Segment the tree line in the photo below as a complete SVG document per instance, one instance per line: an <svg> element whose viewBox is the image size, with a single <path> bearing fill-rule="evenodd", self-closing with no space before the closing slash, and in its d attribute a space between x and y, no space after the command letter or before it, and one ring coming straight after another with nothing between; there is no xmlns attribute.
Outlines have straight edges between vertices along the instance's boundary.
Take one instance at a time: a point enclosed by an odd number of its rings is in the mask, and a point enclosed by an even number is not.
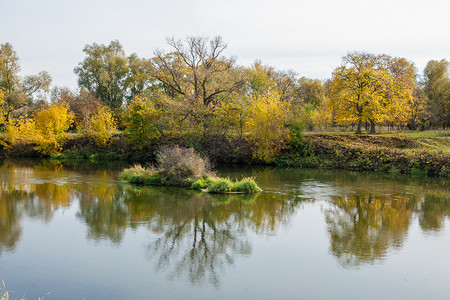
<svg viewBox="0 0 450 300"><path fill-rule="evenodd" d="M185 137L195 140L213 136L251 142L254 158L270 162L290 143L295 143L302 130L325 130L337 126L355 129L360 134L364 129L375 133L377 125L398 129L417 129L446 128L450 127L450 65L446 59L429 61L423 73L419 75L413 63L404 58L360 52L351 52L343 57L341 65L335 68L330 79L322 81L298 76L295 72L278 70L258 60L248 67L238 65L235 58L224 55L227 45L222 38L188 37L183 40L173 38L167 39L168 50L155 50L150 58L143 58L135 54L127 55L119 41L112 41L109 45L87 44L83 50L85 57L73 70L77 76L79 89L75 92L63 87L51 87L52 78L45 70L35 75L19 76L20 66L17 54L9 43L0 44L0 122L6 134L2 144L7 147L20 142L32 142L37 144L41 152L49 154L58 152L65 139L67 129L87 135L100 145L106 146L112 133L119 130L138 148L143 148L156 141Z"/></svg>

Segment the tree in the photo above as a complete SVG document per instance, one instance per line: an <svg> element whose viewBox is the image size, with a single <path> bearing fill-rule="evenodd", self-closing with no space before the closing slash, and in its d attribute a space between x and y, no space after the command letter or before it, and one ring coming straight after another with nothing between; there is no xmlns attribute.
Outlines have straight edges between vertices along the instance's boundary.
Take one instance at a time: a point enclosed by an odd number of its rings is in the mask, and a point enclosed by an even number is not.
<svg viewBox="0 0 450 300"><path fill-rule="evenodd" d="M250 116L247 122L246 126L248 134L248 138L253 144L253 157L268 162L272 162L276 156L280 153L284 146L288 144L290 139L288 125L290 122L290 104L287 102L282 102L279 95L275 92L270 95L259 95L252 99L252 103L250 109Z"/></svg>
<svg viewBox="0 0 450 300"><path fill-rule="evenodd" d="M222 101L226 95L234 90L242 83L233 76L233 67L235 63L235 59L222 57L222 53L228 45L218 36L211 39L200 37L187 37L185 42L171 38L167 40L168 45L173 49L169 54L159 50L155 52L155 57L151 60L152 68L150 71L150 75L160 82L169 95L183 99L192 103L200 103L206 107L213 107Z"/></svg>
<svg viewBox="0 0 450 300"><path fill-rule="evenodd" d="M128 61L120 42L116 40L111 42L108 46L95 44L86 45L83 51L86 55L85 59L73 70L78 76L78 83L80 87L84 87L95 95L99 99L112 109L120 107L126 97L127 89L127 80L129 72L128 65Z"/></svg>
<svg viewBox="0 0 450 300"><path fill-rule="evenodd" d="M55 103L49 106L41 108L34 116L35 128L35 137L37 145L36 149L42 153L48 155L58 153L66 139L66 132L73 122L73 114L69 111L67 103Z"/></svg>
<svg viewBox="0 0 450 300"><path fill-rule="evenodd" d="M68 105L69 109L73 114L74 122L72 126L76 129L81 129L86 126L89 119L96 114L103 105L103 103L95 97L93 93L89 92L86 88L81 88L77 95L73 93L73 92L66 88L54 88L52 91L52 98L55 102L64 103Z"/></svg>
<svg viewBox="0 0 450 300"><path fill-rule="evenodd" d="M103 147L107 145L109 141L112 136L113 132L117 130L114 119L110 111L107 107L101 106L97 110L95 114L89 116L85 126L82 130L83 134L93 140L98 146Z"/></svg>
<svg viewBox="0 0 450 300"><path fill-rule="evenodd" d="M412 119L414 114L420 113L419 109L418 100L414 94L416 87L415 79L416 77L416 71L413 63L403 58L396 57L392 58L388 56L384 55L382 57L386 65L386 68L390 75L390 79L386 87L387 93L386 95L387 99L386 115L385 119L398 125L400 129L407 125Z"/></svg>
<svg viewBox="0 0 450 300"><path fill-rule="evenodd" d="M155 101L150 101L147 98L136 96L128 106L128 113L126 119L126 123L127 127L125 133L129 141L137 147L141 148L161 137L164 129L169 129L165 126L161 126L161 119L163 118L164 112L162 107L155 105Z"/></svg>
<svg viewBox="0 0 450 300"><path fill-rule="evenodd" d="M424 70L424 90L430 101L430 105L429 109L431 114L432 121L434 125L443 126L450 126L450 78L449 71L450 63L444 59L440 60L441 61L432 60L428 62Z"/></svg>
<svg viewBox="0 0 450 300"><path fill-rule="evenodd" d="M148 73L155 81L153 95L162 92L170 99L170 109L188 129L189 134L200 135L205 137L212 132L216 118L216 111L223 104L229 101L233 92L239 89L243 82L240 68L234 68L235 61L233 57L227 58L222 55L227 46L220 36L211 39L203 37L187 37L184 42L173 38L168 39L167 42L171 49L170 53L159 50L155 51L155 56L150 60L151 66Z"/></svg>
<svg viewBox="0 0 450 300"><path fill-rule="evenodd" d="M4 107L5 105L6 93L4 89L2 88L0 88L0 125L4 125L6 120L6 115L7 111Z"/></svg>
<svg viewBox="0 0 450 300"><path fill-rule="evenodd" d="M33 95L36 95L36 93L41 94L50 92L50 87L52 82L52 78L48 72L46 71L42 71L35 75L31 75L25 76L25 77L22 82L22 90L29 98L33 98Z"/></svg>
<svg viewBox="0 0 450 300"><path fill-rule="evenodd" d="M305 77L301 77L298 81L298 84L296 90L297 101L300 100L303 105L311 105L315 109L321 105L324 100L325 96L325 88L321 81L317 79L310 79Z"/></svg>
<svg viewBox="0 0 450 300"><path fill-rule="evenodd" d="M343 121L358 122L357 133L362 133L362 122L369 122L373 124L383 119L383 115L386 103L386 85L390 79L388 72L377 64L377 57L371 54L354 52L350 53L343 57L343 64L333 72L332 86L330 104L332 109L335 114L336 121L341 122ZM371 131L375 131L374 125Z"/></svg>
<svg viewBox="0 0 450 300"><path fill-rule="evenodd" d="M150 62L146 59L140 58L135 54L133 54L128 57L128 61L129 73L127 79L126 85L129 89L129 93L126 100L130 101L136 96L144 93L149 90L153 88L153 81L149 74L149 70L151 66Z"/></svg>
<svg viewBox="0 0 450 300"><path fill-rule="evenodd" d="M15 52L12 47L10 43L0 44L0 87L6 90L7 95L10 95L13 91L17 89L19 84L20 79L18 75L20 70L19 59L16 52Z"/></svg>

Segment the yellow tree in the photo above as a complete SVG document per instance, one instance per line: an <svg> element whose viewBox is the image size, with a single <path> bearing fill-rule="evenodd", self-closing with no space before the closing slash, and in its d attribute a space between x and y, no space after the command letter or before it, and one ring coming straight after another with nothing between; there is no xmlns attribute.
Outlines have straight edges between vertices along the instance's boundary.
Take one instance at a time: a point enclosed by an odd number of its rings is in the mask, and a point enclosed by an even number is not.
<svg viewBox="0 0 450 300"><path fill-rule="evenodd" d="M35 127L36 150L48 155L58 153L66 139L66 132L73 122L73 113L69 111L67 103L55 103L54 104L44 107L37 111L34 117Z"/></svg>
<svg viewBox="0 0 450 300"><path fill-rule="evenodd" d="M337 122L344 122L349 121L358 123L357 133L362 133L362 122L368 122L375 124L383 119L386 103L386 87L391 79L389 73L377 64L377 57L371 54L354 52L350 53L343 57L343 64L333 72L331 91L331 98L329 104L335 116ZM374 132L375 128L374 125L370 130Z"/></svg>
<svg viewBox="0 0 450 300"><path fill-rule="evenodd" d="M7 109L5 109L6 102L5 104L6 96L6 91L2 88L0 88L0 125L1 125L5 124L6 118Z"/></svg>
<svg viewBox="0 0 450 300"><path fill-rule="evenodd" d="M391 77L390 84L387 88L388 92L387 94L388 100L386 120L398 125L401 128L407 125L409 121L413 118L413 114L417 114L420 113L418 103L418 99L413 96L416 88L415 79L415 71L414 64L403 58L397 58L399 57L391 58L386 56L387 65L387 69Z"/></svg>
<svg viewBox="0 0 450 300"><path fill-rule="evenodd" d="M276 156L280 153L284 146L288 144L290 139L288 125L291 120L290 103L285 101L281 101L278 93L274 92L266 95L258 95L254 98L250 108L250 116L246 124L247 132L247 137L253 144L253 157L268 162L272 162Z"/></svg>
<svg viewBox="0 0 450 300"><path fill-rule="evenodd" d="M97 110L96 114L90 115L83 130L82 129L83 134L91 139L99 146L103 147L107 145L113 133L113 132L117 130L113 116L111 112L108 108L104 106L100 106Z"/></svg>

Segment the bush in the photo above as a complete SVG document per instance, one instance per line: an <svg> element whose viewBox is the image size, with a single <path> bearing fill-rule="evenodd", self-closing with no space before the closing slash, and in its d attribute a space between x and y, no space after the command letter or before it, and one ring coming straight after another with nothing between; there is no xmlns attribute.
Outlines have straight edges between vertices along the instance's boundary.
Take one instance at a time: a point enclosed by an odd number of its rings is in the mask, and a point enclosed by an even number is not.
<svg viewBox="0 0 450 300"><path fill-rule="evenodd" d="M117 130L114 119L111 112L105 107L100 107L95 115L91 115L88 119L85 125L82 130L83 134L93 140L97 145L101 147L105 147L108 143L112 136L113 132Z"/></svg>
<svg viewBox="0 0 450 300"><path fill-rule="evenodd" d="M66 132L73 122L73 114L68 110L68 105L60 103L57 103L41 109L35 114L34 118L36 135L35 137L37 146L36 149L40 152L47 155L55 154L60 152L62 146L66 140Z"/></svg>
<svg viewBox="0 0 450 300"><path fill-rule="evenodd" d="M164 146L157 152L156 157L158 165L158 170L170 170L179 168L184 169L189 173L199 178L214 175L211 169L211 165L208 159L201 157L195 153L193 148L187 148L176 146Z"/></svg>
<svg viewBox="0 0 450 300"><path fill-rule="evenodd" d="M213 177L214 175L210 168L209 160L205 159L194 153L193 149L184 148L177 146L171 147L162 147L157 153L157 161L158 167L151 167L147 169L137 165L129 169L124 170L120 175L121 179L134 183L143 183L153 185L160 185L189 186L195 181L204 178Z"/></svg>

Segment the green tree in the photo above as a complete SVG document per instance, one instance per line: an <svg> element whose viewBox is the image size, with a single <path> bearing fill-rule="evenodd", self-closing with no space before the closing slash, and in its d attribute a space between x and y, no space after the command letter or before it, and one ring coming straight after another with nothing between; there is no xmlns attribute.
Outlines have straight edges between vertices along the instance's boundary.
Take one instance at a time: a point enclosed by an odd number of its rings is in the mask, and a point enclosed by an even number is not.
<svg viewBox="0 0 450 300"><path fill-rule="evenodd" d="M50 74L46 71L42 71L35 75L29 75L25 76L22 82L22 91L30 98L36 98L36 95L39 94L38 99L42 99L44 98L43 94L50 92L50 87L52 82L52 78Z"/></svg>
<svg viewBox="0 0 450 300"><path fill-rule="evenodd" d="M429 61L424 70L424 90L429 99L429 109L433 124L439 126L450 127L450 80L449 69L450 65L448 61L443 59L439 61L435 60Z"/></svg>
<svg viewBox="0 0 450 300"><path fill-rule="evenodd" d="M0 87L5 89L9 96L13 91L17 89L19 85L20 79L18 74L20 70L19 59L11 44L7 43L0 45Z"/></svg>
<svg viewBox="0 0 450 300"><path fill-rule="evenodd" d="M84 87L94 94L94 95L112 109L120 107L125 99L128 88L127 83L127 79L129 74L128 61L122 46L116 39L107 46L94 43L91 45L86 45L83 51L86 55L85 59L73 70L78 76L78 83L80 87Z"/></svg>

